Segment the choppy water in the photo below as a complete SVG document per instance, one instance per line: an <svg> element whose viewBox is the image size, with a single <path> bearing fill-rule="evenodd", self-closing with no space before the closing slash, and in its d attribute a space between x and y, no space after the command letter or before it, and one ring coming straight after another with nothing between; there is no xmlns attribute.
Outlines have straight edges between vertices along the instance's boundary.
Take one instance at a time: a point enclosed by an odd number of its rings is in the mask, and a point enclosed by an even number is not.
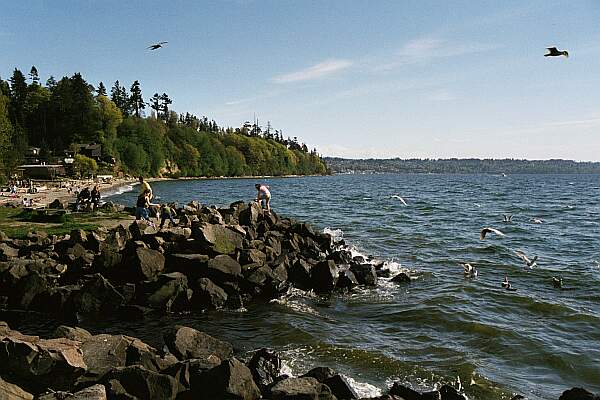
<svg viewBox="0 0 600 400"><path fill-rule="evenodd" d="M459 375L470 399L502 399L517 391L531 399L556 399L567 387L580 386L600 392L600 176L378 175L340 175L327 177L267 179L273 192L272 207L281 215L297 217L323 229L341 230L346 241L364 253L391 261L395 270L408 269L420 278L407 287L384 281L375 289L326 298L296 295L270 304L251 305L247 312L216 312L203 315L169 316L140 323L88 321L86 326L112 332L126 332L154 342L162 326L173 323L187 324L238 344L242 351L265 345L280 350L292 372L299 373L314 365L328 365L352 377L363 394L374 395L398 378L420 388L430 388L441 382L453 382ZM254 179L159 182L152 185L159 200L185 203L193 198L207 204L226 205L239 199L250 200L254 195ZM527 269L513 252L517 249L539 257L537 268ZM490 236L482 242L478 232L487 225L503 230L507 237ZM470 262L480 270L478 279L464 279L461 262ZM551 284L552 276L561 276L569 290L560 291ZM506 274L517 291L503 291L499 285ZM133 203L134 192L115 196L117 201ZM503 214L513 214L513 223L503 223ZM408 206L391 197L395 194L403 196ZM540 224L531 221L532 217L544 221Z"/></svg>

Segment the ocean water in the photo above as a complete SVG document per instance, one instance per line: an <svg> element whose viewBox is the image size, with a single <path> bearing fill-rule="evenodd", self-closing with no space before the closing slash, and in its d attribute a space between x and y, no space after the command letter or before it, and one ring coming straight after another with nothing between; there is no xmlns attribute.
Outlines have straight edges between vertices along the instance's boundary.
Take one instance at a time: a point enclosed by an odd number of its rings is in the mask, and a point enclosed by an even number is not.
<svg viewBox="0 0 600 400"><path fill-rule="evenodd" d="M600 393L600 176L546 175L413 175L391 174L265 179L272 191L272 208L281 215L294 217L341 236L358 252L385 260L393 271L408 271L418 279L406 286L382 279L376 288L323 297L297 291L270 303L249 305L246 311L220 311L194 315L170 315L144 322L82 321L82 325L95 331L126 332L159 346L161 327L175 323L192 326L234 343L241 353L263 345L280 351L289 373L297 375L316 365L328 365L352 379L353 386L364 396L376 396L397 380L424 391L460 379L469 399L509 399L514 392L532 399L557 399L562 391L576 385ZM233 201L253 199L255 179L169 181L152 184L158 201L174 201L184 204L193 199L206 204L227 205ZM540 258L531 270L515 254L516 249ZM115 201L133 205L138 188L112 197ZM480 273L476 279L464 278L460 263L474 264ZM494 227L505 233L504 237L491 234L483 241L478 234L483 227ZM552 287L552 276L563 276L566 291ZM504 291L500 284L506 275L517 291ZM512 223L503 223L503 214L513 214ZM407 206L393 196L402 196Z"/></svg>

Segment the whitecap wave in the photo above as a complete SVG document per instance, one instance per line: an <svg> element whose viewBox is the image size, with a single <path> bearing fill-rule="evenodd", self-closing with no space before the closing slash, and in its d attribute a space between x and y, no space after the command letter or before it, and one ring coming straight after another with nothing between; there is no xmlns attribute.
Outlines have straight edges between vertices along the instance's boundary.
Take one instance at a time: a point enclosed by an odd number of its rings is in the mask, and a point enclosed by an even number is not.
<svg viewBox="0 0 600 400"><path fill-rule="evenodd" d="M338 241L342 239L343 239L343 231L340 229L334 229L327 227L323 229L323 232L332 236L334 240L334 241Z"/></svg>
<svg viewBox="0 0 600 400"><path fill-rule="evenodd" d="M108 190L102 195L102 198L107 198L118 195L128 192L133 191L133 186L128 184L128 185L119 186Z"/></svg>
<svg viewBox="0 0 600 400"><path fill-rule="evenodd" d="M360 382L356 380L349 376L342 375L357 394L359 398L368 398L380 396L383 394L381 389L375 386L365 382Z"/></svg>

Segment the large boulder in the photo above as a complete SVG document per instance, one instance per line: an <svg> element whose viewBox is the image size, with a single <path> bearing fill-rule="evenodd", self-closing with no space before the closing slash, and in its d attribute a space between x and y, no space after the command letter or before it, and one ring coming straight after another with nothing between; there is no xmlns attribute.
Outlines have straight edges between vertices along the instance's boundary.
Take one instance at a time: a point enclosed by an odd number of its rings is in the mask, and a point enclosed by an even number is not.
<svg viewBox="0 0 600 400"><path fill-rule="evenodd" d="M176 379L171 376L148 370L138 365L133 366L114 368L103 380L108 390L108 394L110 398L158 399L173 400L177 397L178 393L185 390Z"/></svg>
<svg viewBox="0 0 600 400"><path fill-rule="evenodd" d="M164 270L165 258L163 254L156 250L141 247L137 247L130 252L123 263L123 280L129 282L136 282L144 280L152 280Z"/></svg>
<svg viewBox="0 0 600 400"><path fill-rule="evenodd" d="M262 208L260 204L256 202L250 202L247 208L242 209L239 215L239 221L241 225L250 226L255 226L259 219L263 214Z"/></svg>
<svg viewBox="0 0 600 400"><path fill-rule="evenodd" d="M6 261L10 259L15 258L19 256L19 249L13 247L4 242L0 243L0 261Z"/></svg>
<svg viewBox="0 0 600 400"><path fill-rule="evenodd" d="M235 281L242 277L241 266L236 260L227 255L219 255L207 262L207 274L210 279L216 282L231 281Z"/></svg>
<svg viewBox="0 0 600 400"><path fill-rule="evenodd" d="M360 284L368 286L375 286L377 283L377 276L375 268L373 265L366 263L361 264L353 264L350 266L350 270L355 276Z"/></svg>
<svg viewBox="0 0 600 400"><path fill-rule="evenodd" d="M179 272L172 272L167 274L162 274L158 276L157 281L151 284L151 290L147 298L147 303L153 308L171 311L172 306L176 303L179 297L183 295L187 298L188 284L187 276ZM186 301L183 298L182 301Z"/></svg>
<svg viewBox="0 0 600 400"><path fill-rule="evenodd" d="M102 400L107 400L107 395L105 386L101 384L97 384L85 388L74 393L64 392L60 391L56 392L52 392L39 396L37 400Z"/></svg>
<svg viewBox="0 0 600 400"><path fill-rule="evenodd" d="M0 399L5 400L33 400L33 395L16 385L11 383L4 380L0 377Z"/></svg>
<svg viewBox="0 0 600 400"><path fill-rule="evenodd" d="M207 266L209 259L208 255L198 254L171 254L166 257L165 265L167 270L171 272L173 271L180 272L186 275L190 281L203 276L207 276Z"/></svg>
<svg viewBox="0 0 600 400"><path fill-rule="evenodd" d="M288 378L280 381L271 387L271 400L331 400L335 399L330 390L327 386L321 383L317 379L310 377L305 377L301 378Z"/></svg>
<svg viewBox="0 0 600 400"><path fill-rule="evenodd" d="M80 290L74 293L70 300L70 310L74 312L83 313L95 313L105 311L111 311L115 310L125 302L124 298L109 281L100 274L96 274L86 277L86 281Z"/></svg>
<svg viewBox="0 0 600 400"><path fill-rule="evenodd" d="M92 338L91 333L84 329L79 327L71 327L63 325L59 325L61 326L57 327L52 335L53 338L65 338L76 341L84 342Z"/></svg>
<svg viewBox="0 0 600 400"><path fill-rule="evenodd" d="M22 387L34 393L38 393L47 388L55 390L71 390L78 378L86 372L87 366L84 360L82 352L79 347L80 343L63 338L57 339L40 339L36 336L23 335L16 331L10 330L6 335L0 336L0 375L8 377Z"/></svg>
<svg viewBox="0 0 600 400"><path fill-rule="evenodd" d="M344 377L338 374L322 382L330 388L332 393L336 398L341 399L358 399L358 395L348 382Z"/></svg>
<svg viewBox="0 0 600 400"><path fill-rule="evenodd" d="M255 383L264 391L267 387L275 382L281 371L282 361L276 353L272 352L265 348L262 348L254 353L247 365L251 372Z"/></svg>
<svg viewBox="0 0 600 400"><path fill-rule="evenodd" d="M207 249L220 254L233 254L237 249L242 249L243 235L225 225L211 224L198 222L193 224L192 227L193 237L206 247Z"/></svg>
<svg viewBox="0 0 600 400"><path fill-rule="evenodd" d="M191 302L195 308L204 309L215 309L224 307L228 299L227 292L207 278L200 278L197 282Z"/></svg>
<svg viewBox="0 0 600 400"><path fill-rule="evenodd" d="M253 264L258 264L263 265L266 261L266 254L258 249L243 249L240 254L240 265Z"/></svg>
<svg viewBox="0 0 600 400"><path fill-rule="evenodd" d="M311 286L318 292L328 292L332 291L335 287L338 279L338 270L336 264L331 260L328 260L317 263L312 269L311 272Z"/></svg>
<svg viewBox="0 0 600 400"><path fill-rule="evenodd" d="M191 237L192 231L190 228L184 227L171 227L169 228L165 228L158 233L157 236L163 237L165 241L184 241Z"/></svg>
<svg viewBox="0 0 600 400"><path fill-rule="evenodd" d="M193 380L191 388L193 394L196 398L209 400L216 399L228 399L253 400L261 398L261 392L253 380L252 374L249 368L235 358L231 358L223 361L220 365L209 370L200 375L198 380Z"/></svg>
<svg viewBox="0 0 600 400"><path fill-rule="evenodd" d="M184 360L194 358L199 358L218 357L221 361L232 357L233 351L231 344L217 339L203 332L188 327L180 326L174 326L166 331L163 335L164 340L170 352L180 360Z"/></svg>
<svg viewBox="0 0 600 400"><path fill-rule="evenodd" d="M289 280L296 286L302 289L308 289L311 285L311 272L312 266L303 259L298 259L289 267L288 276Z"/></svg>
<svg viewBox="0 0 600 400"><path fill-rule="evenodd" d="M349 270L339 271L339 277L336 285L338 288L345 289L351 289L359 285L359 283L352 271Z"/></svg>
<svg viewBox="0 0 600 400"><path fill-rule="evenodd" d="M590 392L583 388L574 387L563 392L559 398L559 400L598 400L600 396L595 396Z"/></svg>
<svg viewBox="0 0 600 400"><path fill-rule="evenodd" d="M182 385L187 388L190 388L191 382L197 380L205 372L221 364L220 358L214 356L210 356L205 359L191 359L177 362L171 365L162 371L162 373L172 376Z"/></svg>
<svg viewBox="0 0 600 400"><path fill-rule="evenodd" d="M389 394L399 396L406 400L421 400L421 394L418 392L396 381L390 389Z"/></svg>

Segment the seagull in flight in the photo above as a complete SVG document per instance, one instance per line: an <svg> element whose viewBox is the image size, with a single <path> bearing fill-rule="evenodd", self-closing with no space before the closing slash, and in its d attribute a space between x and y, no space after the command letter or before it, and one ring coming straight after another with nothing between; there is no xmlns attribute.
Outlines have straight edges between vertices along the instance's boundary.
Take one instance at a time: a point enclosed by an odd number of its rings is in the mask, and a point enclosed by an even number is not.
<svg viewBox="0 0 600 400"><path fill-rule="evenodd" d="M569 56L568 50L567 52L566 50L562 51L558 50L556 47L549 47L548 49L547 47L548 53L543 56L548 57L552 57L565 56L567 59Z"/></svg>
<svg viewBox="0 0 600 400"><path fill-rule="evenodd" d="M527 267L532 268L533 268L538 265L537 264L536 262L539 256L535 256L531 259L530 259L521 251L516 249L515 253L518 257L524 261Z"/></svg>
<svg viewBox="0 0 600 400"><path fill-rule="evenodd" d="M543 222L544 221L538 218L531 218L530 221L536 224L542 224Z"/></svg>
<svg viewBox="0 0 600 400"><path fill-rule="evenodd" d="M512 216L513 218L512 214L504 214L503 217L503 222L507 223L511 223L512 221Z"/></svg>
<svg viewBox="0 0 600 400"><path fill-rule="evenodd" d="M396 194L395 194L391 196L391 198L396 199L400 201L406 206L407 206L407 204L405 200L400 196Z"/></svg>
<svg viewBox="0 0 600 400"><path fill-rule="evenodd" d="M156 50L162 47L164 46L162 45L169 43L166 41L162 41L151 45L147 47L147 49L152 50Z"/></svg>
<svg viewBox="0 0 600 400"><path fill-rule="evenodd" d="M480 239L483 241L488 233L493 233L500 236L504 236L506 235L502 232L494 228L486 227L487 228L483 228L480 233Z"/></svg>

